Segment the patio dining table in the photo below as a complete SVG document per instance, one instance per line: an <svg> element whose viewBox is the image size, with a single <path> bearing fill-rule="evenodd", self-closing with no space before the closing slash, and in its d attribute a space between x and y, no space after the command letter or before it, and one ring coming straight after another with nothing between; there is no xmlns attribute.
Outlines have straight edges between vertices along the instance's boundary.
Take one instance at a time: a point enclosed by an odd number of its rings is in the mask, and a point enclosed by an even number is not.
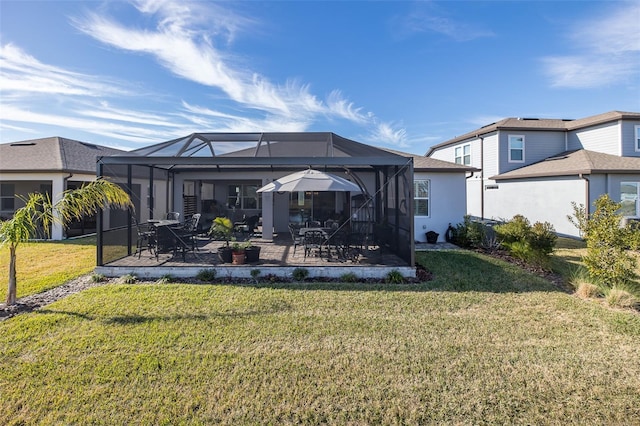
<svg viewBox="0 0 640 426"><path fill-rule="evenodd" d="M148 219L148 223L155 234L156 254L160 252L175 252L176 248L176 231L170 229L180 225L180 221L171 219Z"/></svg>
<svg viewBox="0 0 640 426"><path fill-rule="evenodd" d="M340 258L344 257L343 255L348 248L348 242L345 238L339 239L344 234L332 228L322 227L304 227L299 229L299 236L304 237L307 232L321 232L324 237L324 240L322 246L326 247L326 252L330 258L331 252L330 248L334 247L336 255ZM320 253L324 252L321 248Z"/></svg>

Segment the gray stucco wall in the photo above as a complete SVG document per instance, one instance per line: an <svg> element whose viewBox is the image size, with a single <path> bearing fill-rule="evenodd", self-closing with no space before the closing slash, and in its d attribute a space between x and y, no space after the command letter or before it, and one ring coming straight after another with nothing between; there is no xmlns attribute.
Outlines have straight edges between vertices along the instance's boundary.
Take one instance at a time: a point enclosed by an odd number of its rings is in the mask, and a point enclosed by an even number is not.
<svg viewBox="0 0 640 426"><path fill-rule="evenodd" d="M550 222L558 233L573 236L579 236L578 230L568 221L567 216L573 213L571 202L579 204L585 204L586 190L585 181L577 177L565 177L561 178L545 178L526 180L500 181L497 188L485 191L485 207L486 217L498 220L505 219L510 219L517 214L523 214L532 224L538 221L543 222Z"/></svg>

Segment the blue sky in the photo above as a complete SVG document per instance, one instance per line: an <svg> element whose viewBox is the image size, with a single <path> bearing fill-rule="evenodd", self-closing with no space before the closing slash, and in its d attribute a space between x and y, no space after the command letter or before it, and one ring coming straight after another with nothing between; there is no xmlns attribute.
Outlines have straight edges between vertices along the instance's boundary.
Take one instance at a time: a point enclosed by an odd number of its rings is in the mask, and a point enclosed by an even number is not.
<svg viewBox="0 0 640 426"><path fill-rule="evenodd" d="M60 136L129 150L197 132L328 131L362 142L424 155L430 146L506 117L581 118L613 110L640 112L640 2L612 1L268 1L209 2L159 1L0 1L0 143L51 136Z"/></svg>

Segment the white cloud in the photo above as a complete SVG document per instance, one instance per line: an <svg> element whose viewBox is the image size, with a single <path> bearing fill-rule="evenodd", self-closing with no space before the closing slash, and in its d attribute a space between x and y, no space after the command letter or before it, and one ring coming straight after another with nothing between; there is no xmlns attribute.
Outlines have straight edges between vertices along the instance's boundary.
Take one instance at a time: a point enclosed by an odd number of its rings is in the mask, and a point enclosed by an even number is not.
<svg viewBox="0 0 640 426"><path fill-rule="evenodd" d="M19 48L12 44L0 45L0 60L2 64L0 75L0 90L4 96L10 96L15 97L27 94L53 94L75 96L125 95L129 91L122 85L118 84L103 77L99 77L68 71L61 68L42 63Z"/></svg>
<svg viewBox="0 0 640 426"><path fill-rule="evenodd" d="M342 97L340 90L331 91L324 102L311 93L309 84L302 84L295 80L288 80L283 84L275 84L266 77L254 71L236 55L226 51L224 46L239 33L251 26L251 32L261 25L250 19L241 17L219 6L205 3L216 10L204 8L202 3L162 1L140 1L135 4L141 13L157 18L155 27L142 29L127 27L108 17L94 13L89 15L83 20L75 19L75 26L88 35L106 44L124 50L149 54L174 75L193 82L222 91L225 97L237 104L244 114L224 116L220 111L213 115L209 113L187 119L201 125L208 124L218 131L235 129L239 126L259 130L302 131L321 117L342 119L364 126L376 126L371 113L365 113L352 102ZM225 35L225 43L218 41L221 35ZM187 112L201 114L192 109L186 108ZM214 21L202 18L215 16ZM255 115L259 118L244 118Z"/></svg>
<svg viewBox="0 0 640 426"><path fill-rule="evenodd" d="M45 125L80 130L107 137L124 140L136 143L142 143L147 144L151 142L157 142L158 138L158 132L155 128L124 125L110 121L86 119L62 114L35 112L11 105L3 104L2 109L3 117L10 117L10 121L15 121L27 123L33 123L40 126ZM183 135L183 131L176 132L168 131L162 135L170 134L174 136L178 136ZM3 119L2 128L6 126Z"/></svg>
<svg viewBox="0 0 640 426"><path fill-rule="evenodd" d="M369 134L369 139L376 142L386 145L390 145L401 148L408 146L406 140L407 139L406 130L402 128L394 128L394 125L390 123L377 123L377 124L373 132Z"/></svg>
<svg viewBox="0 0 640 426"><path fill-rule="evenodd" d="M172 102L171 112L162 112L162 105L157 104L152 111L134 107L146 103L149 93L141 94L139 84L145 91L143 82L125 82L106 76L77 72L43 63L13 44L0 45L0 89L2 93L2 129L25 132L38 128L66 128L135 143L148 143L184 135L196 131L242 132L251 131L304 131L320 120L344 120L371 130L374 140L386 144L403 144L406 130L380 124L374 115L343 96L340 90L333 90L323 99L312 93L310 84L291 78L278 84L251 68L250 61L231 49L230 44L249 29L253 34L262 32L260 22L234 13L224 4L197 1L191 2L141 0L132 3L139 15L134 26L99 12L73 19L73 24L85 34L107 45L124 51L149 55L173 75L209 88L209 93L203 90L198 99L200 105L206 95L216 99L215 108L199 105L185 99L177 109L175 95L170 92L153 95L158 102Z"/></svg>
<svg viewBox="0 0 640 426"><path fill-rule="evenodd" d="M411 36L418 33L429 33L429 32L441 34L456 41L463 42L485 37L492 37L495 35L491 30L487 30L479 27L477 22L468 22L449 17L443 9L433 2L417 2L413 11L408 14L393 20L394 33L401 37Z"/></svg>
<svg viewBox="0 0 640 426"><path fill-rule="evenodd" d="M559 55L542 58L543 65L554 87L585 88L608 86L628 81L633 77L637 78L640 73L640 3L634 2L615 3L615 9L607 14L598 16L586 21L577 22L567 37L572 43L570 47L573 53L565 55Z"/></svg>

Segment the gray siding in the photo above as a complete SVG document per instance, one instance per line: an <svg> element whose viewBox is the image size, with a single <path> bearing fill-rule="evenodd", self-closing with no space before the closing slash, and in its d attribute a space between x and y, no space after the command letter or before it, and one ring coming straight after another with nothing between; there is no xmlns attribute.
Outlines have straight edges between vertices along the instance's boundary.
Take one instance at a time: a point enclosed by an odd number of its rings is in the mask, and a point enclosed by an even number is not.
<svg viewBox="0 0 640 426"><path fill-rule="evenodd" d="M484 142L484 164L481 166L483 169L485 179L492 176L498 174L498 163L499 159L498 152L499 143L498 132L492 134L485 137Z"/></svg>
<svg viewBox="0 0 640 426"><path fill-rule="evenodd" d="M448 146L435 150L429 157L439 160L453 162L455 157L455 146Z"/></svg>
<svg viewBox="0 0 640 426"><path fill-rule="evenodd" d="M562 152L565 150L565 133L560 131L556 132L548 131L543 132L539 131L501 130L499 133L499 169L496 173L503 173L529 165L538 162ZM509 135L524 135L525 138L524 163L509 163Z"/></svg>
<svg viewBox="0 0 640 426"><path fill-rule="evenodd" d="M601 125L569 132L568 140L569 142L569 150L584 149L614 155L621 155L620 128L620 122L614 122Z"/></svg>
<svg viewBox="0 0 640 426"><path fill-rule="evenodd" d="M636 138L635 127L640 125L640 121L623 121L621 130L622 142L622 155L627 156L640 157L640 151L635 151L635 136Z"/></svg>

